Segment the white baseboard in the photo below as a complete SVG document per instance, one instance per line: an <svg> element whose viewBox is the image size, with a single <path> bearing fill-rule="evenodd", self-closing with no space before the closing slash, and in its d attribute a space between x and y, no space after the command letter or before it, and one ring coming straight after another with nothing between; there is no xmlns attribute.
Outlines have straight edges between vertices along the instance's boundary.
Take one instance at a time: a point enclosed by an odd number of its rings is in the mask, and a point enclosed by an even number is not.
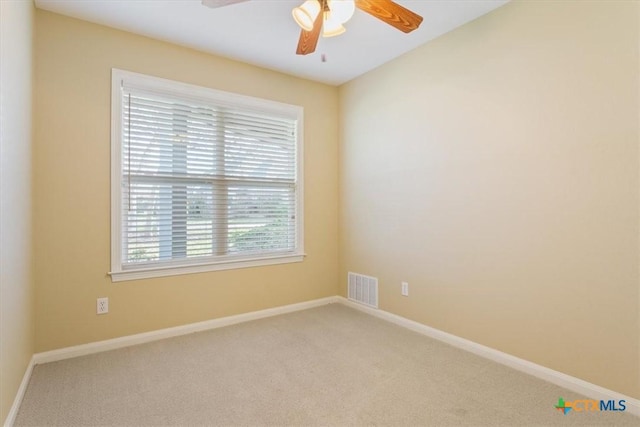
<svg viewBox="0 0 640 427"><path fill-rule="evenodd" d="M132 335L101 341L69 347L54 350L35 354L33 358L36 364L41 364L125 347L173 337L222 327L244 322L307 309L337 302L339 297L328 297L319 299L283 306L215 319L169 328Z"/></svg>
<svg viewBox="0 0 640 427"><path fill-rule="evenodd" d="M33 355L32 356L26 369L10 410L4 422L4 427L12 427L14 423L31 377L32 372L35 364Z"/></svg>
<svg viewBox="0 0 640 427"><path fill-rule="evenodd" d="M575 392L597 400L625 400L628 413L640 416L640 400L622 394L554 370L474 342L382 310L368 307L351 301L341 296L337 296L338 301L343 304L419 333L496 362Z"/></svg>

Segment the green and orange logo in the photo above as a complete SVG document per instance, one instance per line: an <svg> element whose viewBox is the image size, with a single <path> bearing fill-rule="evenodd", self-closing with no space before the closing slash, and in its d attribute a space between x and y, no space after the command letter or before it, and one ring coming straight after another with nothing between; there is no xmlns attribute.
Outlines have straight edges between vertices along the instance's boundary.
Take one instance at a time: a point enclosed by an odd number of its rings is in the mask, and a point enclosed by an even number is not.
<svg viewBox="0 0 640 427"><path fill-rule="evenodd" d="M558 400L558 404L554 406L557 410L562 411L565 415L570 412L571 408L572 410L571 402L566 403L562 397L561 396Z"/></svg>

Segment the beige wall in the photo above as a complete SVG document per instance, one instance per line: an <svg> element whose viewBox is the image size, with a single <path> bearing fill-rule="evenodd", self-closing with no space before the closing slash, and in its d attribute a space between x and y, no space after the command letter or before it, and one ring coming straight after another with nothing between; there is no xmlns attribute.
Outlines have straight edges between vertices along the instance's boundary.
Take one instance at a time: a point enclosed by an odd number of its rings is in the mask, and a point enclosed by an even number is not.
<svg viewBox="0 0 640 427"><path fill-rule="evenodd" d="M31 227L31 192L32 122L31 118L33 5L31 1L0 1L0 423L6 419L34 349L33 298Z"/></svg>
<svg viewBox="0 0 640 427"><path fill-rule="evenodd" d="M89 23L38 10L36 14L35 133L35 275L37 287L36 310L36 348L38 352L329 296L337 294L337 119L338 89ZM302 106L305 110L305 248L308 255L302 263L114 283L107 276L110 264L110 79L112 67ZM110 297L110 314L99 316L95 313L96 297Z"/></svg>
<svg viewBox="0 0 640 427"><path fill-rule="evenodd" d="M639 234L638 93L638 2L584 1L530 2L513 2L341 87L340 210L340 280L352 271L380 277L380 308L637 398L640 394L638 238ZM400 296L400 281L410 283L410 297Z"/></svg>

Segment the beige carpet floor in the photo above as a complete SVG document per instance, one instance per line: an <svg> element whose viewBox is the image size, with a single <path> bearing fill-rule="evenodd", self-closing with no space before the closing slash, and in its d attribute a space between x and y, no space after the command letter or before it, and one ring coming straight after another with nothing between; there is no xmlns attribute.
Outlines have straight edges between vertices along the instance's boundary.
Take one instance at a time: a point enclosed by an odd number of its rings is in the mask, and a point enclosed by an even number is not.
<svg viewBox="0 0 640 427"><path fill-rule="evenodd" d="M311 426L387 425L400 426L508 426L531 425L585 426L590 425L640 425L640 419L629 414L617 412L570 413L565 415L553 408L560 396L569 401L582 397L574 393L339 304L331 305L122 349L36 366L16 421L15 426L171 425L276 426L300 425Z"/></svg>

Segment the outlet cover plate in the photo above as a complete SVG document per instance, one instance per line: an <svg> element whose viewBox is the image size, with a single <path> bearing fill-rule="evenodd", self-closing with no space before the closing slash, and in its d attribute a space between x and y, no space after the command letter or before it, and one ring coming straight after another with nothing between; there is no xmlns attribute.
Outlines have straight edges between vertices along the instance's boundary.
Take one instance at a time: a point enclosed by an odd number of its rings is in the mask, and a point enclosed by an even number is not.
<svg viewBox="0 0 640 427"><path fill-rule="evenodd" d="M109 302L107 297L102 297L104 298L98 298L97 301L97 314L107 314L109 310Z"/></svg>
<svg viewBox="0 0 640 427"><path fill-rule="evenodd" d="M409 294L409 288L408 282L402 282L401 285L401 292L403 296L408 296Z"/></svg>

